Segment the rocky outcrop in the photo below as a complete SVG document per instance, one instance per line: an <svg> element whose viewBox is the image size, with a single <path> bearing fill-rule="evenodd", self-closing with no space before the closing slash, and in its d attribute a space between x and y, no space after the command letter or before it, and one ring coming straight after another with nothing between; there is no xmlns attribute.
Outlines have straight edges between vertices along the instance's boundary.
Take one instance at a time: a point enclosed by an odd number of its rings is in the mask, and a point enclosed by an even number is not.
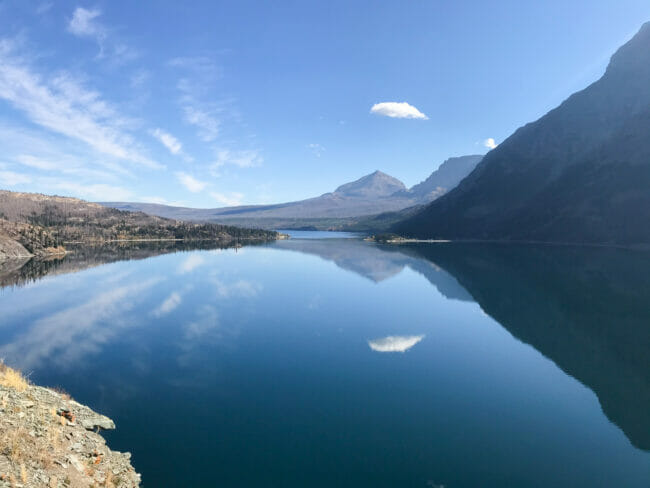
<svg viewBox="0 0 650 488"><path fill-rule="evenodd" d="M0 262L1 262L7 259L18 259L22 258L31 257L32 255L27 249L18 242L6 236L0 235Z"/></svg>
<svg viewBox="0 0 650 488"><path fill-rule="evenodd" d="M0 488L30 487L64 488L81 487L86 488L90 486L122 488L136 487L140 486L140 477L130 463L130 454L112 451L107 447L104 438L98 433L103 429L115 429L113 421L72 400L69 396L41 387L28 385L4 386L0 383Z"/></svg>

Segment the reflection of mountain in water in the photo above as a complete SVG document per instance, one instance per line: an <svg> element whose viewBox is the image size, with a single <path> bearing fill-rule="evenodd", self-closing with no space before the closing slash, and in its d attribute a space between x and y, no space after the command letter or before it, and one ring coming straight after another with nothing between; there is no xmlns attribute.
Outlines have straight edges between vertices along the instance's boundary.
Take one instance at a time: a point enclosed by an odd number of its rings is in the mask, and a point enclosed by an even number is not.
<svg viewBox="0 0 650 488"><path fill-rule="evenodd" d="M606 416L623 430L632 443L640 448L650 451L650 305L650 253L611 249L541 246L473 245L445 244L410 246L411 251L439 265L454 275L485 311L516 337L534 347L568 373L596 392Z"/></svg>
<svg viewBox="0 0 650 488"><path fill-rule="evenodd" d="M0 288L8 286L21 286L48 275L57 275L77 272L89 268L113 262L128 260L137 260L170 253L203 249L227 248L229 246L215 246L214 242L204 241L185 242L181 241L152 241L148 242L125 242L117 244L69 246L68 253L63 258L45 259L12 259L0 262Z"/></svg>
<svg viewBox="0 0 650 488"><path fill-rule="evenodd" d="M650 266L650 253L598 248L465 244L439 244L384 246L354 239L296 240L269 243L270 248L315 255L377 283L395 276L407 267L423 275L446 297L461 300L474 300L490 315L518 339L530 344L568 373L592 389L598 397L605 415L620 427L635 446L650 451ZM68 273L105 263L121 260L137 259L189 249L185 246L171 243L108 247L84 247L58 261L5 262L0 270L0 286L30 282L49 273ZM388 350L388 346L381 342L378 347Z"/></svg>
<svg viewBox="0 0 650 488"><path fill-rule="evenodd" d="M471 296L460 286L455 278L431 262L423 259L410 249L387 245L383 245L367 242L357 239L325 239L321 240L311 239L292 239L285 241L277 241L269 245L274 248L299 252L318 256L325 260L333 262L342 269L353 272L370 280L377 283L396 276L406 267L410 268L426 277L446 298L471 301Z"/></svg>
<svg viewBox="0 0 650 488"><path fill-rule="evenodd" d="M384 246L348 239L335 242L298 240L276 243L274 247L317 255L376 282L395 276L407 266L423 275L446 297L474 301L518 339L530 344L568 373L596 392L606 416L621 428L635 446L650 451L650 295L650 253L598 248L465 244L423 244Z"/></svg>

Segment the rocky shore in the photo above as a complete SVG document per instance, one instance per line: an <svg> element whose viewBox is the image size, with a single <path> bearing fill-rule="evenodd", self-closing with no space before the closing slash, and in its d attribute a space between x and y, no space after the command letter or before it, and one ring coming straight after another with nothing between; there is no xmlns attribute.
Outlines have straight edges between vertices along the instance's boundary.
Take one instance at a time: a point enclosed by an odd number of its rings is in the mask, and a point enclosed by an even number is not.
<svg viewBox="0 0 650 488"><path fill-rule="evenodd" d="M112 420L71 399L67 394L28 384L16 371L0 363L0 488L41 487L54 488L91 487L128 488L140 486L140 475L136 473L130 462L130 454L112 451L106 446L105 439L100 435L100 431L116 428Z"/></svg>

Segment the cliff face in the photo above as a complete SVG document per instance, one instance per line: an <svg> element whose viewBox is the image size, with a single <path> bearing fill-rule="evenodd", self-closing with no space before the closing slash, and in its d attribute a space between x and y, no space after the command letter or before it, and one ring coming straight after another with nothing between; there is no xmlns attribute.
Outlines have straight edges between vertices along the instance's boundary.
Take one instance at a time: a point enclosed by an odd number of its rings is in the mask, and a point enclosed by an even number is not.
<svg viewBox="0 0 650 488"><path fill-rule="evenodd" d="M27 384L18 373L0 363L0 488L24 486L38 488L65 488L97 486L116 488L132 488L140 486L140 477L130 464L130 454L112 451L107 447L104 439L98 432L103 429L114 429L116 425L111 420L74 401L66 395L48 389Z"/></svg>

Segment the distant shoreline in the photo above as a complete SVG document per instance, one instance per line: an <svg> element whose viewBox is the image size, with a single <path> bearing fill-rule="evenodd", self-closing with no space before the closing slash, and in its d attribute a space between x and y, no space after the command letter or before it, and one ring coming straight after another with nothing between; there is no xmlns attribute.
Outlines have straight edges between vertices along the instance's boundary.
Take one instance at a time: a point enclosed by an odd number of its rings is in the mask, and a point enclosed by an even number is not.
<svg viewBox="0 0 650 488"><path fill-rule="evenodd" d="M552 246L613 248L645 251L650 250L650 244L622 244L569 242L555 241L538 241L506 240L499 240L461 239L457 240L445 239L426 239L404 238L376 239L374 235L364 238L364 241L395 245L415 243L434 243L439 244L443 243L458 244L491 244L514 245L545 245Z"/></svg>

